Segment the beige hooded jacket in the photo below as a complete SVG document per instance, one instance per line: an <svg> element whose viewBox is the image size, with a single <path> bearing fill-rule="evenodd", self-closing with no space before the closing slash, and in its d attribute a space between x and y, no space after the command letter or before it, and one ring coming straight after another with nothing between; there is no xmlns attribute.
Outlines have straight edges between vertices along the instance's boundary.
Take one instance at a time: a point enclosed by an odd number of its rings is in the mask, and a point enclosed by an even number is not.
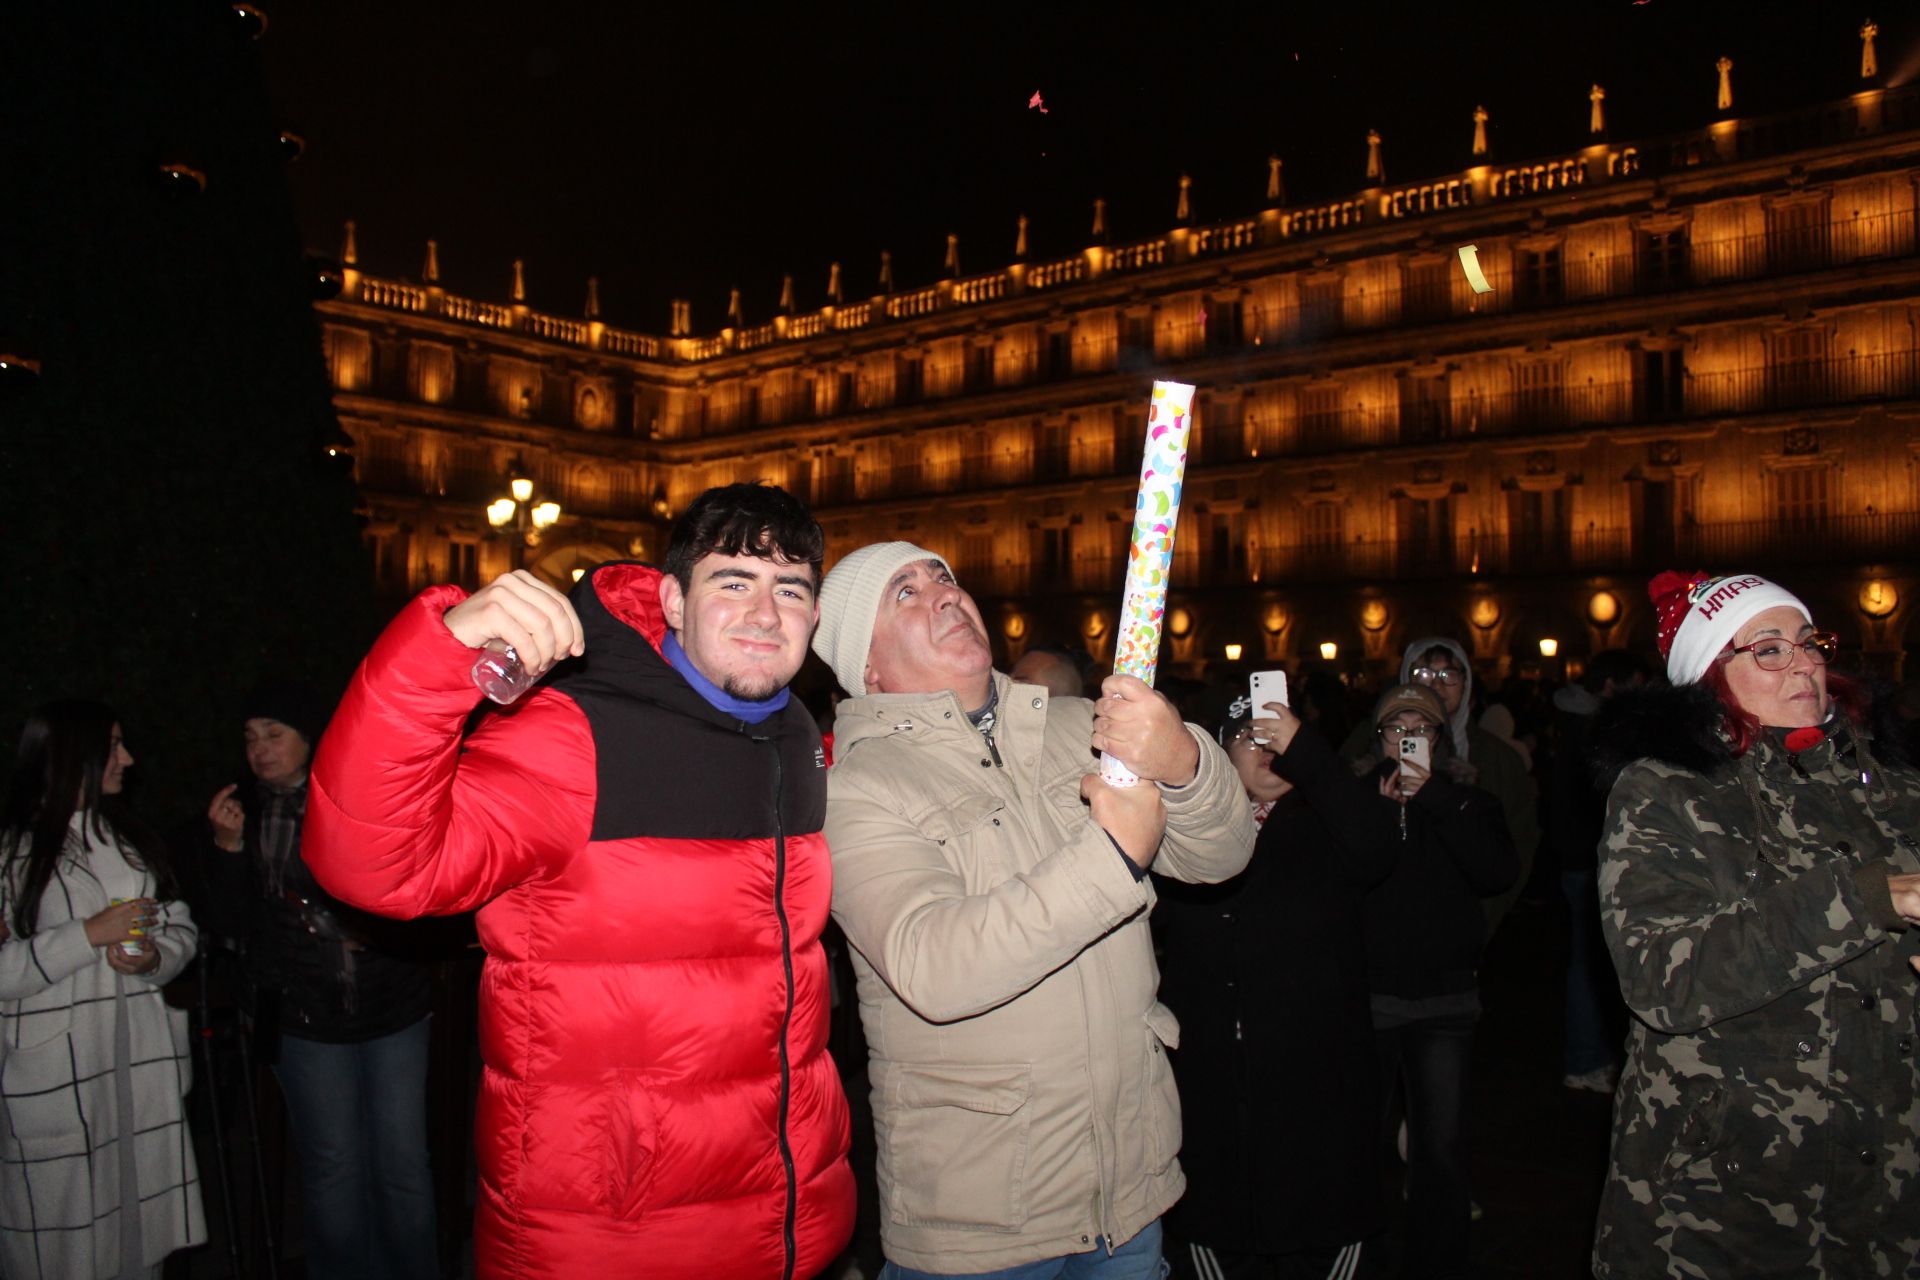
<svg viewBox="0 0 1920 1280"><path fill-rule="evenodd" d="M1136 878L1079 796L1080 778L1098 765L1089 748L1093 704L996 675L997 717L991 748L950 692L864 696L840 704L826 828L834 869L833 912L854 948L861 1016L869 1045L884 1252L900 1265L939 1273L979 1272L1124 1243L1176 1201L1181 1192L1179 1105L1166 1050L1177 1044L1178 1024L1156 997L1158 976L1146 919L1154 899L1150 881ZM1186 788L1162 788L1169 820L1154 871L1182 880L1212 883L1238 874L1249 858L1255 833L1238 777L1210 736L1188 725L1200 748L1199 774Z"/></svg>

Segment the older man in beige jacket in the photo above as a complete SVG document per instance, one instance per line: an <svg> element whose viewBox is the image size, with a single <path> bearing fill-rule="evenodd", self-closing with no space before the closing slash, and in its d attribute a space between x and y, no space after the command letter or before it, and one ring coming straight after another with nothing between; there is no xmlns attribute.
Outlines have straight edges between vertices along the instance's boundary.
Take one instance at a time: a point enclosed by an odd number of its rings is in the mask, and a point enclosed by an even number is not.
<svg viewBox="0 0 1920 1280"><path fill-rule="evenodd" d="M1156 997L1158 978L1146 918L1155 898L1146 869L1193 882L1225 880L1245 867L1255 835L1234 769L1208 735L1183 723L1169 701L1133 677L1108 677L1099 702L1057 697L994 672L980 612L939 555L901 541L865 547L844 557L824 581L814 647L852 696L839 706L826 830L834 868L833 912L854 947L861 1016L869 1045L886 1277L1005 1276L1128 1279L1160 1276L1159 1217L1181 1194L1179 1102L1167 1057L1179 1027ZM1123 791L1100 782L1093 751L1105 749L1127 762L1145 783Z"/></svg>

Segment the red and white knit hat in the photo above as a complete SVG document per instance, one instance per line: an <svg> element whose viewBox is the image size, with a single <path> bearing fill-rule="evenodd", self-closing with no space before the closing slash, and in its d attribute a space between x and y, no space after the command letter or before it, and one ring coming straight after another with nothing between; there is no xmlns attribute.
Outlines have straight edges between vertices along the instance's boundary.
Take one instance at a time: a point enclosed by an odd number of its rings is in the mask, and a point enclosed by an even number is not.
<svg viewBox="0 0 1920 1280"><path fill-rule="evenodd" d="M1658 620L1657 639L1671 683L1677 686L1697 682L1745 623L1766 610L1781 606L1792 607L1811 623L1810 612L1797 597L1771 581L1755 575L1711 576L1703 572L1665 571L1650 581L1648 593L1656 608Z"/></svg>

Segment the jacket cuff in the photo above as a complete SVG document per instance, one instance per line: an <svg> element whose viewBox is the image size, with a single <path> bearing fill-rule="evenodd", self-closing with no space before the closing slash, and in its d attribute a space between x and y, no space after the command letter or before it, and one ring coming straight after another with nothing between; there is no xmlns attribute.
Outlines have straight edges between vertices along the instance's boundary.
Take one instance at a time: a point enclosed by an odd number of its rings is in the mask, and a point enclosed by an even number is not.
<svg viewBox="0 0 1920 1280"><path fill-rule="evenodd" d="M1217 801L1208 799L1209 793L1218 787L1223 773L1231 777L1235 787L1239 787L1238 776L1224 752L1207 732L1190 723L1183 726L1197 744L1198 756L1195 777L1187 783L1177 786L1156 782L1170 822L1176 814L1202 809Z"/></svg>
<svg viewBox="0 0 1920 1280"><path fill-rule="evenodd" d="M1886 859L1876 859L1850 869L1850 875L1863 907L1863 917L1872 925L1886 931L1904 931L1908 925L1893 905L1888 880L1893 868Z"/></svg>
<svg viewBox="0 0 1920 1280"><path fill-rule="evenodd" d="M1088 838L1078 842L1078 849L1086 851L1068 860L1069 873L1086 904L1101 919L1124 920L1141 907L1150 903L1144 872L1138 870L1110 834L1088 818Z"/></svg>
<svg viewBox="0 0 1920 1280"><path fill-rule="evenodd" d="M1334 752L1317 733L1303 723L1297 730L1286 751L1274 757L1273 771L1288 782L1298 785L1305 783L1329 767L1335 761Z"/></svg>
<svg viewBox="0 0 1920 1280"><path fill-rule="evenodd" d="M462 705L468 709L482 696L471 680L471 669L481 650L466 646L447 629L442 615L465 600L468 594L458 586L445 585L427 588L406 605L381 634L364 661L363 672L384 693L401 690L434 696L460 692Z"/></svg>

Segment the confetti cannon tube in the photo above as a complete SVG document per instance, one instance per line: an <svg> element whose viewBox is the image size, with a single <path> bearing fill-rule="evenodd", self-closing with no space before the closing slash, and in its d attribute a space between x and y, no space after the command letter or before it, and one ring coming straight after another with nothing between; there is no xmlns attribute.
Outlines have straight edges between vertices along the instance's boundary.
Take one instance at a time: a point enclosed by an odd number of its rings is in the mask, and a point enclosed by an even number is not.
<svg viewBox="0 0 1920 1280"><path fill-rule="evenodd" d="M1136 510L1116 642L1114 673L1133 675L1151 686L1155 678L1186 462L1194 386L1157 380L1153 387ZM1127 766L1111 755L1102 753L1101 774L1103 780L1114 786L1133 786L1140 780Z"/></svg>

